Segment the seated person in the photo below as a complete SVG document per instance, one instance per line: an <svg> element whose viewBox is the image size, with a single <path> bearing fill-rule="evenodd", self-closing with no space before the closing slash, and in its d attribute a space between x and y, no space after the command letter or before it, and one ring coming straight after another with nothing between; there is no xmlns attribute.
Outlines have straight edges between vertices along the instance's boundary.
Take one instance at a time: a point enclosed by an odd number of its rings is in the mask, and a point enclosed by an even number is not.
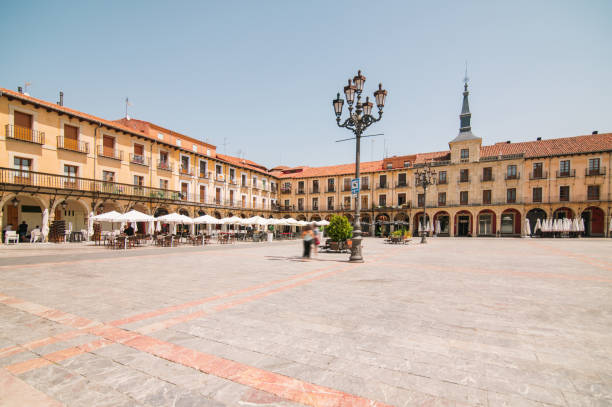
<svg viewBox="0 0 612 407"><path fill-rule="evenodd" d="M134 234L134 230L131 225L129 225L125 228L124 233L128 236L133 236Z"/></svg>

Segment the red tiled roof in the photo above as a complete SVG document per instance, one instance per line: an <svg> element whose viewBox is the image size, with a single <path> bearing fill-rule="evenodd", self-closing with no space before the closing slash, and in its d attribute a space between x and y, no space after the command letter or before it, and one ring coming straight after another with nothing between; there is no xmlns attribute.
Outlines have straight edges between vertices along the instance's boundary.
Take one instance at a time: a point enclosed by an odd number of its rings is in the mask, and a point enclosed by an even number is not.
<svg viewBox="0 0 612 407"><path fill-rule="evenodd" d="M123 118L114 121L114 122L137 130L144 133L148 131L150 127L156 130L156 131L160 131L176 137L180 139L186 140L199 145L216 149L216 146L202 141L163 127L151 122L146 121L137 119L131 119Z"/></svg>
<svg viewBox="0 0 612 407"><path fill-rule="evenodd" d="M227 155L221 154L217 154L216 157L221 160L233 165L240 167L245 168L268 174L268 169L264 166L249 160Z"/></svg>
<svg viewBox="0 0 612 407"><path fill-rule="evenodd" d="M0 92L4 95L9 95L9 96L25 100L59 111L78 117L95 122L101 123L104 125L122 131L143 136L133 129L116 122L108 120L85 113L53 103L11 90L10 89L0 88Z"/></svg>
<svg viewBox="0 0 612 407"><path fill-rule="evenodd" d="M280 173L275 173L274 175L280 178L294 178L315 177L339 175L347 175L354 174L355 168L355 163L350 164L346 164L321 167L301 167L301 171L286 173L286 171L291 171L294 169L290 168ZM360 171L363 173L367 173L382 170L382 166L383 160L367 162L362 162L360 166Z"/></svg>
<svg viewBox="0 0 612 407"><path fill-rule="evenodd" d="M589 135L542 140L526 142L510 143L497 143L493 145L481 147L481 157L517 154L524 154L524 158L554 156L603 151L612 150L612 133Z"/></svg>

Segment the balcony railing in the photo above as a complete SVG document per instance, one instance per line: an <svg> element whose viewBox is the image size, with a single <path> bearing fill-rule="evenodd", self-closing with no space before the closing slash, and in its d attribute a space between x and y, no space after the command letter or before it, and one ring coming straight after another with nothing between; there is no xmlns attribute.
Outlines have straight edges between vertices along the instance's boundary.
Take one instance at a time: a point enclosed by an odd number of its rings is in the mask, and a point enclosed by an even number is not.
<svg viewBox="0 0 612 407"><path fill-rule="evenodd" d="M530 180L547 179L548 177L548 172L546 171L531 171L530 174Z"/></svg>
<svg viewBox="0 0 612 407"><path fill-rule="evenodd" d="M408 187L408 182L406 181L398 181L398 183L397 181L395 185L396 187L397 188L401 188Z"/></svg>
<svg viewBox="0 0 612 407"><path fill-rule="evenodd" d="M5 127L5 135L7 139L18 140L32 143L42 145L45 143L45 133L40 131L36 131L31 129L7 124Z"/></svg>
<svg viewBox="0 0 612 407"><path fill-rule="evenodd" d="M376 189L387 189L389 187L388 183L377 183L376 185Z"/></svg>
<svg viewBox="0 0 612 407"><path fill-rule="evenodd" d="M106 147L101 145L98 145L98 156L99 156L116 160L122 161L123 159L123 151L118 150L115 148Z"/></svg>
<svg viewBox="0 0 612 407"><path fill-rule="evenodd" d="M574 169L566 171L564 171L556 170L556 178L560 178L575 177L576 170Z"/></svg>
<svg viewBox="0 0 612 407"><path fill-rule="evenodd" d="M209 179L209 174L208 172L204 172L200 171L198 174L198 178L203 179Z"/></svg>
<svg viewBox="0 0 612 407"><path fill-rule="evenodd" d="M130 153L130 162L132 163L141 165L145 166L149 166L150 165L149 160L146 156L137 154Z"/></svg>
<svg viewBox="0 0 612 407"><path fill-rule="evenodd" d="M289 187L281 187L280 192L281 190L281 194L290 194L291 192L291 188Z"/></svg>
<svg viewBox="0 0 612 407"><path fill-rule="evenodd" d="M520 172L515 173L517 174L510 174L506 173L505 176L505 180L516 180L520 179Z"/></svg>
<svg viewBox="0 0 612 407"><path fill-rule="evenodd" d="M458 178L458 183L470 183L470 178L469 176L467 177L462 177Z"/></svg>
<svg viewBox="0 0 612 407"><path fill-rule="evenodd" d="M601 167L599 168L590 168L592 169L586 168L585 171L585 176L602 176L606 175L606 167Z"/></svg>
<svg viewBox="0 0 612 407"><path fill-rule="evenodd" d="M361 191L365 191L370 190L370 188L369 184L362 184L360 188Z"/></svg>
<svg viewBox="0 0 612 407"><path fill-rule="evenodd" d="M448 184L448 180L446 178L444 179L438 179L437 182L438 185L444 185Z"/></svg>
<svg viewBox="0 0 612 407"><path fill-rule="evenodd" d="M89 153L89 144L85 142L80 141L71 139L66 139L61 136L57 136L57 148L60 149L77 152L86 154Z"/></svg>
<svg viewBox="0 0 612 407"><path fill-rule="evenodd" d="M173 169L172 164L167 161L163 160L158 160L157 163L157 169L160 170L170 171L170 173Z"/></svg>
<svg viewBox="0 0 612 407"><path fill-rule="evenodd" d="M320 189L318 187L316 188L311 188L310 191L311 194L318 194L320 193Z"/></svg>
<svg viewBox="0 0 612 407"><path fill-rule="evenodd" d="M493 175L485 176L486 175L481 175L480 177L480 181L483 182L493 182L494 180L495 179Z"/></svg>
<svg viewBox="0 0 612 407"><path fill-rule="evenodd" d="M186 167L181 165L179 172L180 175L185 176L193 176L193 169L189 167Z"/></svg>
<svg viewBox="0 0 612 407"><path fill-rule="evenodd" d="M349 192L351 191L351 187L350 183L349 185L346 185L346 184L342 186L342 192Z"/></svg>
<svg viewBox="0 0 612 407"><path fill-rule="evenodd" d="M296 195L303 195L305 194L305 190L303 189L297 189L296 191Z"/></svg>
<svg viewBox="0 0 612 407"><path fill-rule="evenodd" d="M233 186L237 186L238 184L238 182L236 178L230 178L228 182L229 184Z"/></svg>
<svg viewBox="0 0 612 407"><path fill-rule="evenodd" d="M336 190L335 186L328 186L326 190L327 193L331 193L336 192Z"/></svg>
<svg viewBox="0 0 612 407"><path fill-rule="evenodd" d="M244 182L241 182L241 188L248 188L249 186L249 185L248 181Z"/></svg>
<svg viewBox="0 0 612 407"><path fill-rule="evenodd" d="M223 174L215 174L215 179L214 177L215 182L221 183L225 183L225 178Z"/></svg>

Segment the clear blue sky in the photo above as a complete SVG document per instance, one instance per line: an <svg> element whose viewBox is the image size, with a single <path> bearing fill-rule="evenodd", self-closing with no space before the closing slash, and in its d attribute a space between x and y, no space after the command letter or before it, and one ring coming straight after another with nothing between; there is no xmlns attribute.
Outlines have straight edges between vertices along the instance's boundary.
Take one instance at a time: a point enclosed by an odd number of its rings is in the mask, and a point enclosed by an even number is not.
<svg viewBox="0 0 612 407"><path fill-rule="evenodd" d="M0 86L15 89L26 81L32 82L31 95L55 102L60 89L66 94L64 105L109 119L122 118L126 95L133 102L129 115L217 144L219 152L226 137L228 154L241 154L264 165L327 165L354 161L354 145L334 142L351 134L336 127L330 100L360 68L367 77L365 89L370 95L380 80L389 92L384 119L370 130L386 134L363 145L363 159L381 159L385 142L389 155L444 150L458 131L464 64L468 59L473 132L487 144L508 140L518 141L578 135L612 130L612 1L407 2L375 1L245 1L206 2L105 1L13 2L3 4L0 40L3 57L0 66Z"/></svg>

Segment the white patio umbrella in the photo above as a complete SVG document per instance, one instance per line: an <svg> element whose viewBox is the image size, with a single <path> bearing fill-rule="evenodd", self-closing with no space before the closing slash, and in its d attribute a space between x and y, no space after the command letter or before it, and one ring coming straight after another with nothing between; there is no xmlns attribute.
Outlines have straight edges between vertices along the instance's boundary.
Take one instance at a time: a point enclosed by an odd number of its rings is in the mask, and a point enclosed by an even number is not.
<svg viewBox="0 0 612 407"><path fill-rule="evenodd" d="M530 236L531 234L531 229L530 222L528 218L525 218L524 228L523 232L524 236Z"/></svg>
<svg viewBox="0 0 612 407"><path fill-rule="evenodd" d="M572 222L572 227L571 231L574 232L579 232L579 227L580 229L578 218L574 218Z"/></svg>
<svg viewBox="0 0 612 407"><path fill-rule="evenodd" d="M204 215L193 219L193 223L196 224L221 224L221 219L218 219L209 215Z"/></svg>
<svg viewBox="0 0 612 407"><path fill-rule="evenodd" d="M303 227L304 226L309 225L309 222L301 220L297 222L297 226Z"/></svg>
<svg viewBox="0 0 612 407"><path fill-rule="evenodd" d="M441 225L439 220L436 220L435 225L435 233L436 235L441 233Z"/></svg>
<svg viewBox="0 0 612 407"><path fill-rule="evenodd" d="M292 218L287 218L286 220L285 218L286 224L291 225L297 225L298 221L296 219Z"/></svg>
<svg viewBox="0 0 612 407"><path fill-rule="evenodd" d="M232 217L223 218L219 221L223 222L223 224L226 224L237 225L242 223L243 219L236 216L232 216Z"/></svg>
<svg viewBox="0 0 612 407"><path fill-rule="evenodd" d="M132 210L123 214L119 217L120 221L124 221L132 223L132 224L136 222L147 222L155 220L155 217L143 213L136 210Z"/></svg>
<svg viewBox="0 0 612 407"><path fill-rule="evenodd" d="M428 219L425 230L427 232L432 232L433 230L430 222Z"/></svg>
<svg viewBox="0 0 612 407"><path fill-rule="evenodd" d="M535 234L538 230L542 230L542 225L541 220L539 217L536 222L536 224L534 228L534 232Z"/></svg>
<svg viewBox="0 0 612 407"><path fill-rule="evenodd" d="M42 237L42 241L45 242L49 233L49 213L48 209L43 210L42 221L42 227L41 231Z"/></svg>
<svg viewBox="0 0 612 407"><path fill-rule="evenodd" d="M123 215L119 213L113 210L113 211L108 212L94 216L93 215L93 220L99 222L119 222L121 221L120 216Z"/></svg>
<svg viewBox="0 0 612 407"><path fill-rule="evenodd" d="M92 212L89 213L88 222L88 227L87 231L88 235L88 240L92 240L90 239L92 238L94 233L93 224L94 223L93 219L94 213Z"/></svg>
<svg viewBox="0 0 612 407"><path fill-rule="evenodd" d="M581 217L580 220L579 226L579 230L580 232L584 232L585 230L584 218Z"/></svg>
<svg viewBox="0 0 612 407"><path fill-rule="evenodd" d="M319 226L325 226L329 225L330 222L326 220L322 220L315 223ZM611 228L612 226L612 220L611 222Z"/></svg>
<svg viewBox="0 0 612 407"><path fill-rule="evenodd" d="M158 221L153 223L157 224L156 225L155 229L157 232L161 232L161 222Z"/></svg>

